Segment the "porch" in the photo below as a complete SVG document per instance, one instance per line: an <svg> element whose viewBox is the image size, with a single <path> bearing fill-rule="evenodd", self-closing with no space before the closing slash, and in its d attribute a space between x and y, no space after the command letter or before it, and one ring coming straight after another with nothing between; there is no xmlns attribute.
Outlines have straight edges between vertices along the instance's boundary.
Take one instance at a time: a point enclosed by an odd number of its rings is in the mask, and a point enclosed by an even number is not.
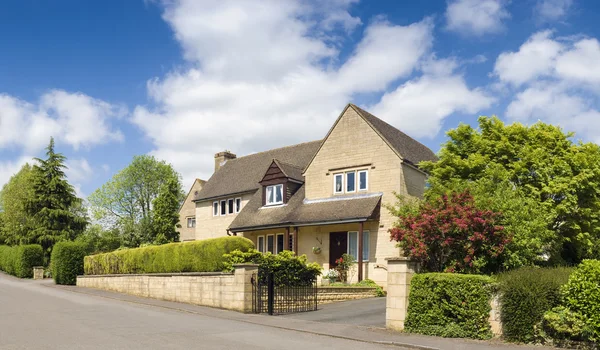
<svg viewBox="0 0 600 350"><path fill-rule="evenodd" d="M384 257L389 256L389 249L385 249L386 245L393 250L393 245L389 242L379 242L378 235L380 229L378 220L354 222L281 227L240 232L239 234L253 241L257 249L262 252L269 252L276 254L284 250L294 251L298 255L306 255L309 262L315 262L321 265L324 271L335 268L337 259L341 258L343 254L350 254L356 259L355 267L348 273L348 282L352 283L361 281L365 279L371 279L381 285L385 285L387 280ZM388 252L382 254L377 251L380 247ZM318 283L322 285L322 278L319 277Z"/></svg>

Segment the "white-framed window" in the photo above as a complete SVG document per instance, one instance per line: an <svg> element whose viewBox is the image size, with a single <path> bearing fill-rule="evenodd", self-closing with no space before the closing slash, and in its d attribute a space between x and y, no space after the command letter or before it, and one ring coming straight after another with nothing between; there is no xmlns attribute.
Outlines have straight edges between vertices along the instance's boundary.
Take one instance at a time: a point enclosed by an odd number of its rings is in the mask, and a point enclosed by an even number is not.
<svg viewBox="0 0 600 350"><path fill-rule="evenodd" d="M196 218L194 217L188 217L187 220L187 228L195 228L196 226Z"/></svg>
<svg viewBox="0 0 600 350"><path fill-rule="evenodd" d="M214 201L213 204L213 216L219 216L219 203L218 201Z"/></svg>
<svg viewBox="0 0 600 350"><path fill-rule="evenodd" d="M334 194L344 193L344 174L342 173L338 173L340 174L334 174Z"/></svg>
<svg viewBox="0 0 600 350"><path fill-rule="evenodd" d="M277 234L276 237L276 248L275 253L277 254L284 250L285 250L285 243L284 234Z"/></svg>
<svg viewBox="0 0 600 350"><path fill-rule="evenodd" d="M258 236L257 239L257 248L260 253L265 253L265 236Z"/></svg>
<svg viewBox="0 0 600 350"><path fill-rule="evenodd" d="M368 188L368 170L359 170L358 173L358 179L357 177L358 185L358 190L361 191L366 191Z"/></svg>
<svg viewBox="0 0 600 350"><path fill-rule="evenodd" d="M356 192L356 172L354 171L349 171L351 172L346 172L346 191L347 193L351 193Z"/></svg>
<svg viewBox="0 0 600 350"><path fill-rule="evenodd" d="M275 236L272 234L266 236L266 247L265 252L270 252L274 254L275 252Z"/></svg>
<svg viewBox="0 0 600 350"><path fill-rule="evenodd" d="M220 214L221 216L225 216L227 212L226 203L228 201L224 200L221 200L220 203Z"/></svg>
<svg viewBox="0 0 600 350"><path fill-rule="evenodd" d="M351 255L358 261L358 231L349 231L347 240L348 244L347 251ZM369 257L369 248L370 236L369 231L364 230L363 233L363 244L362 248L363 262L368 261Z"/></svg>
<svg viewBox="0 0 600 350"><path fill-rule="evenodd" d="M242 199L238 197L239 198L235 198L235 213L239 213L241 210Z"/></svg>
<svg viewBox="0 0 600 350"><path fill-rule="evenodd" d="M233 199L228 199L228 214L234 214L234 209L235 211L234 204L234 199L232 198Z"/></svg>
<svg viewBox="0 0 600 350"><path fill-rule="evenodd" d="M282 204L283 202L283 185L281 184L276 184L278 185L273 185L267 186L266 191L266 205L271 205Z"/></svg>

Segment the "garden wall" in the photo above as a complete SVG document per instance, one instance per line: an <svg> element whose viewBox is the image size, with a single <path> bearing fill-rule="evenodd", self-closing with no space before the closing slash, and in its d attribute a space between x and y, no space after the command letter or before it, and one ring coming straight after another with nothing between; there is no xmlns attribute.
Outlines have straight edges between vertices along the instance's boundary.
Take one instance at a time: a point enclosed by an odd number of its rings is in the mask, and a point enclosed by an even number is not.
<svg viewBox="0 0 600 350"><path fill-rule="evenodd" d="M317 297L319 305L320 304L351 300L361 299L375 297L376 295L377 288L371 287L334 287L322 286L318 288Z"/></svg>
<svg viewBox="0 0 600 350"><path fill-rule="evenodd" d="M243 264L234 266L234 273L198 273L146 274L111 275L89 275L77 277L77 286L111 291L144 297L233 310L248 313L252 312L252 275L258 273L258 265Z"/></svg>

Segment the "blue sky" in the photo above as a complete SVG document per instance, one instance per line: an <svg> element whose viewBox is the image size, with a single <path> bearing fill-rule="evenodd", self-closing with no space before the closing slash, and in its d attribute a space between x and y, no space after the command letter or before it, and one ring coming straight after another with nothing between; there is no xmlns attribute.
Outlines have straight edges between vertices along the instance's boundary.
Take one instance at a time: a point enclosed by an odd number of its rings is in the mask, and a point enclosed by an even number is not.
<svg viewBox="0 0 600 350"><path fill-rule="evenodd" d="M462 122L474 124L478 116L496 114L508 122L532 123L538 120L561 125L586 141L599 142L600 51L597 2L577 0L498 0L360 1L353 0L309 1L246 1L154 0L53 1L7 0L0 5L0 141L0 184L4 182L33 156L41 156L50 136L56 138L58 150L69 157L69 176L82 196L89 195L138 154L152 154L173 164L182 175L186 188L195 177L210 178L214 153L226 149L242 155L323 137L347 101L360 105L437 151L445 138L444 132Z"/></svg>

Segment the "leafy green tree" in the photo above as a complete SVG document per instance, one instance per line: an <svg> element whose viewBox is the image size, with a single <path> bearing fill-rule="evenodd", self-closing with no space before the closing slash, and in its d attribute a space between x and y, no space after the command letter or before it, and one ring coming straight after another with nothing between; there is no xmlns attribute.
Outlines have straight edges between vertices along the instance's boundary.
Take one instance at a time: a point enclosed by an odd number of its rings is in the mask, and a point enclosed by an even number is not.
<svg viewBox="0 0 600 350"><path fill-rule="evenodd" d="M430 175L429 180L430 188L425 195L430 198L453 190L458 186L478 186L478 201L487 195L499 199L505 218L513 224L514 231L519 223L532 221L533 229L528 236L525 229L513 232L515 241L523 247L530 240L532 249L524 255L551 253L550 261L576 263L587 257L600 255L600 147L592 143L572 142L573 133L564 133L559 127L539 122L529 127L518 123L506 125L496 117L479 117L479 130L463 124L448 132L449 141L443 145L437 162L424 162L420 164ZM546 227L552 234L542 228L541 220L546 221ZM513 261L521 259L513 256Z"/></svg>
<svg viewBox="0 0 600 350"><path fill-rule="evenodd" d="M156 234L155 243L160 244L179 241L179 234L176 228L181 227L179 223L179 216L178 212L181 204L180 197L180 190L178 182L173 179L169 179L166 183L162 185L158 196L153 203L154 213L153 224Z"/></svg>
<svg viewBox="0 0 600 350"><path fill-rule="evenodd" d="M4 185L0 194L0 206L2 209L3 223L0 229L0 236L5 243L11 245L20 244L26 240L26 235L30 228L30 219L26 209L27 202L34 196L33 183L32 181L33 169L29 164L25 164L17 173L10 178L8 182Z"/></svg>
<svg viewBox="0 0 600 350"><path fill-rule="evenodd" d="M33 167L32 181L33 195L26 204L26 210L31 220L31 227L26 236L28 243L40 243L47 253L51 252L53 245L59 241L68 240L73 240L84 231L88 223L87 217L83 216L80 209L83 201L76 196L73 186L69 184L64 173L66 156L54 151L54 140L52 137L46 151L47 159L34 158L37 163Z"/></svg>
<svg viewBox="0 0 600 350"><path fill-rule="evenodd" d="M95 224L87 227L84 233L77 237L75 241L85 244L88 252L93 254L113 251L122 246L122 237L117 229L104 230L101 225Z"/></svg>
<svg viewBox="0 0 600 350"><path fill-rule="evenodd" d="M156 234L153 222L153 202L158 196L162 185L173 180L177 187L177 197L179 201L183 200L184 196L179 175L170 164L158 160L152 156L143 155L134 157L132 162L125 168L114 175L112 179L95 191L88 197L94 217L106 228L119 228L123 236L124 244L129 247L137 246L142 243L150 243L154 241Z"/></svg>

